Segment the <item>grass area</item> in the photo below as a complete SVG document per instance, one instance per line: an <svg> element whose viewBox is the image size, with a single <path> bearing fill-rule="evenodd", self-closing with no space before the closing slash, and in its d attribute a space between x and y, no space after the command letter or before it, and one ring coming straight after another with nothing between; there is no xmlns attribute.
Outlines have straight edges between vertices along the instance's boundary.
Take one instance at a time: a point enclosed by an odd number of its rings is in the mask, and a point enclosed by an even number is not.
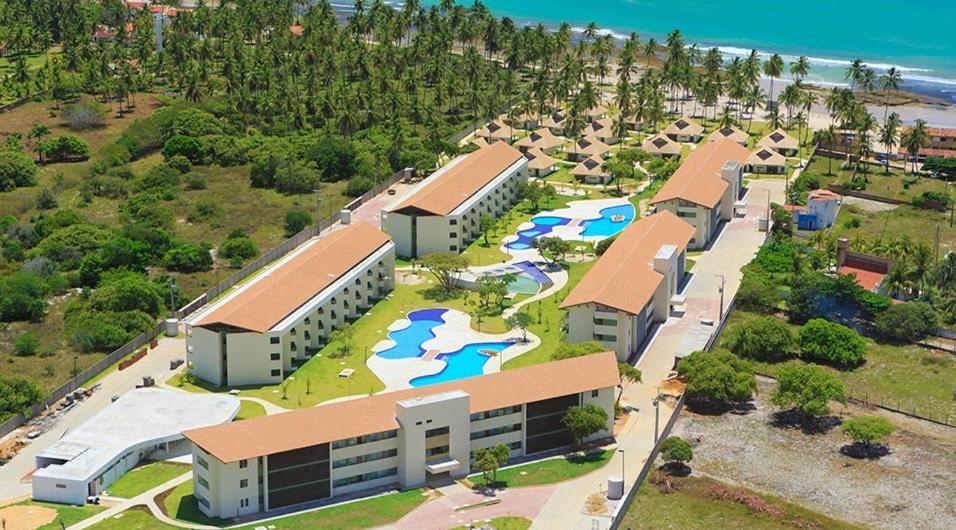
<svg viewBox="0 0 956 530"><path fill-rule="evenodd" d="M633 195L628 199L635 208L636 214L636 218L640 218L641 214L641 208L640 203L641 201L651 199L660 189L667 180L655 179L657 180L651 180L649 185L641 192Z"/></svg>
<svg viewBox="0 0 956 530"><path fill-rule="evenodd" d="M526 530L531 527L532 521L526 518L520 517L498 517L481 524L494 530ZM451 530L469 530L469 526L459 526Z"/></svg>
<svg viewBox="0 0 956 530"><path fill-rule="evenodd" d="M572 184L577 180L570 174L574 166L564 165L559 165L556 171L546 176L545 180L549 182L556 182Z"/></svg>
<svg viewBox="0 0 956 530"><path fill-rule="evenodd" d="M107 509L105 506L95 505L74 506L61 504L28 500L14 504L21 506L32 506L52 509L57 512L56 518L53 522L40 526L34 530L59 530L63 527L68 527L89 518L98 513ZM16 524L16 520L11 522Z"/></svg>
<svg viewBox="0 0 956 530"><path fill-rule="evenodd" d="M136 506L104 520L90 527L93 530L167 530L180 528L163 523L155 518L154 518L145 506Z"/></svg>
<svg viewBox="0 0 956 530"><path fill-rule="evenodd" d="M189 471L190 465L171 462L154 462L145 465L139 466L127 472L107 488L111 496L126 498L132 498L179 476Z"/></svg>
<svg viewBox="0 0 956 530"><path fill-rule="evenodd" d="M340 504L319 510L293 515L265 523L254 523L240 528L250 530L264 526L273 525L284 530L303 530L320 528L324 530L357 530L376 527L394 522L428 500L422 490L415 489L397 493L379 496L351 503ZM215 526L224 526L232 524L232 519L210 518L202 514L192 493L192 480L170 491L160 504L166 514L178 520L191 523ZM155 526L131 527L134 528L166 528L159 524ZM120 528L128 528L121 526L104 526L105 529Z"/></svg>
<svg viewBox="0 0 956 530"><path fill-rule="evenodd" d="M869 182L862 192L907 202L926 191L935 191L946 192L946 183L941 180L911 175L893 167L887 175L882 167L870 166L868 173ZM832 184L847 184L853 176L853 169L842 169L845 160L839 159L832 159L832 176L830 172L831 159L821 156L816 156L810 163L807 171L816 175L820 176L821 186L825 187Z"/></svg>
<svg viewBox="0 0 956 530"><path fill-rule="evenodd" d="M222 526L230 524L231 520L227 519L208 517L199 510L197 500L193 493L193 481L189 480L171 489L156 496L156 503L167 516L181 521L203 525Z"/></svg>
<svg viewBox="0 0 956 530"><path fill-rule="evenodd" d="M551 484L566 481L589 473L606 465L614 454L614 450L605 450L585 455L570 455L560 458L554 458L517 466L497 471L497 487L519 487ZM474 481L482 481L481 472L468 477Z"/></svg>
<svg viewBox="0 0 956 530"><path fill-rule="evenodd" d="M941 255L956 250L956 228L949 228L950 214L947 212L939 212L902 205L895 208L881 211L866 211L855 205L843 205L831 230L831 235L836 238L845 237L852 241L860 236L870 243L905 237L917 242L922 242L934 248L937 226L941 227L939 233Z"/></svg>
<svg viewBox="0 0 956 530"><path fill-rule="evenodd" d="M243 420L266 415L265 407L261 404L250 400L241 400L239 413L237 415L234 419L234 421Z"/></svg>
<svg viewBox="0 0 956 530"><path fill-rule="evenodd" d="M655 486L645 482L624 517L621 528L701 530L716 528L745 528L753 530L796 528L853 529L857 527L769 495L760 495L748 490L737 488L779 511L779 516L760 511L756 511L741 503L727 499L716 499L709 492L711 487L720 483L710 478L689 477L673 479L680 486L677 490L667 494L663 493Z"/></svg>
<svg viewBox="0 0 956 530"><path fill-rule="evenodd" d="M956 388L956 359L951 355L915 345L900 345L879 343L868 337L863 337L868 346L865 364L853 370L843 371L824 367L839 378L853 397L868 400L891 407L918 414L940 420L956 417L956 403L951 392ZM758 314L734 309L729 318L728 330L738 323L762 317ZM754 362L759 372L774 375L784 363ZM800 326L789 324L795 334L799 333ZM798 360L788 362L803 362Z"/></svg>

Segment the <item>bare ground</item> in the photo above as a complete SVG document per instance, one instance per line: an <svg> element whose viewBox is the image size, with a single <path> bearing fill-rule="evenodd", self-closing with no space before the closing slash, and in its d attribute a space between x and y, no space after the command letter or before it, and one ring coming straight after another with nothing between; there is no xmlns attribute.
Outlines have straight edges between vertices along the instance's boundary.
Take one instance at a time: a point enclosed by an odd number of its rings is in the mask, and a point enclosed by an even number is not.
<svg viewBox="0 0 956 530"><path fill-rule="evenodd" d="M838 425L841 416L875 413L855 407L834 406L831 430L822 434L806 434L798 427L781 428L771 425L776 410L767 402L773 387L769 381L761 380L754 410L742 414L728 413L721 416L705 416L685 410L672 433L694 444L693 472L777 496L838 519L875 528L898 529L950 529L956 527L956 430L890 413L885 413L898 429L888 440L889 454L877 460L861 460L842 455L839 450L848 444Z"/></svg>

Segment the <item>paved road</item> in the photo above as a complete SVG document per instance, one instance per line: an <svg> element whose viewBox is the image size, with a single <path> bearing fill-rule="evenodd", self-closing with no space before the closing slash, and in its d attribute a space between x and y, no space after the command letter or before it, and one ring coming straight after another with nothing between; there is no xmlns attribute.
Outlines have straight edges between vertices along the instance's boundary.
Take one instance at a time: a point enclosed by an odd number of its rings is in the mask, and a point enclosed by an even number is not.
<svg viewBox="0 0 956 530"><path fill-rule="evenodd" d="M124 394L142 382L142 377L148 375L154 377L157 384L164 382L175 373L169 370L169 360L185 357L185 345L184 334L180 338L162 338L157 348L152 350L142 359L127 369L110 373L100 381L100 388L89 398L79 403L64 415L47 431L23 449L10 461L0 468L0 500L32 494L28 475L33 471L35 455L41 450L50 446L70 430L80 425L109 404L112 396ZM32 427L25 426L20 428L21 432L29 431ZM16 431L7 436L17 435Z"/></svg>

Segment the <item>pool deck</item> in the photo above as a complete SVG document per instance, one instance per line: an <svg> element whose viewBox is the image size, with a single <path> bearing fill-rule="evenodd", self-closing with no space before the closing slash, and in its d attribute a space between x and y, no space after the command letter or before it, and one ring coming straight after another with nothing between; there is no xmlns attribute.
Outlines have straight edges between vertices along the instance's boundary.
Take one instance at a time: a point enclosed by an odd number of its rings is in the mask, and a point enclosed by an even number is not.
<svg viewBox="0 0 956 530"><path fill-rule="evenodd" d="M555 210L548 210L537 213L534 217L544 216L563 217L571 220L568 224L553 226L548 236L555 236L570 241L582 241L595 243L606 238L605 236L580 236L581 229L580 225L583 221L602 217L601 210L611 207L626 205L630 204L628 198L613 198L575 201L569 202L567 207ZM514 256L516 261L539 254L535 249L507 249L507 244L519 239L517 233L507 236L503 241L502 250ZM527 230L534 228L535 224L529 220L519 226L516 232Z"/></svg>
<svg viewBox="0 0 956 530"><path fill-rule="evenodd" d="M522 343L520 329L502 334L493 334L476 331L470 327L471 316L456 310L448 310L442 316L446 323L433 328L434 337L422 343L422 347L427 352L420 357L401 359L388 359L378 355L370 355L366 364L385 385L387 391L411 388L409 381L417 377L437 374L445 368L447 362L436 359L438 354L454 352L468 344L474 343L515 341L514 345L510 346L484 364L483 374L494 373L500 371L500 365L537 347L542 341L536 336L528 332L528 342ZM396 341L384 339L372 347L372 352L384 351L394 346ZM404 318L393 322L388 328L389 332L403 329L412 323Z"/></svg>

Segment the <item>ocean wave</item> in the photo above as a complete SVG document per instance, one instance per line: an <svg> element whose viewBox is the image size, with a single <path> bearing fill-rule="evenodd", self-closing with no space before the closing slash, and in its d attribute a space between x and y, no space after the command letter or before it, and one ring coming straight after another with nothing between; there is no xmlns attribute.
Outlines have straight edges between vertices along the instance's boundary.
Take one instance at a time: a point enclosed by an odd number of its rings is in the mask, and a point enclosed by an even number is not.
<svg viewBox="0 0 956 530"><path fill-rule="evenodd" d="M619 33L609 29L601 28L597 30L597 34L601 36L611 35L615 40L625 40L630 36L625 34ZM573 26L570 28L572 32L580 34L584 33L586 28L577 26Z"/></svg>
<svg viewBox="0 0 956 530"><path fill-rule="evenodd" d="M934 71L929 69L885 63L865 62L866 65L878 71L885 71L894 66L901 74L911 73L926 73ZM847 67L851 62L850 60L844 60L823 58L808 56L807 58L811 65L831 67ZM718 50L725 54L742 57L746 57L750 55L751 49L729 46L717 46ZM784 61L789 62L797 60L799 56L786 54L780 54ZM762 60L771 57L772 53L760 50L757 50L757 54Z"/></svg>

